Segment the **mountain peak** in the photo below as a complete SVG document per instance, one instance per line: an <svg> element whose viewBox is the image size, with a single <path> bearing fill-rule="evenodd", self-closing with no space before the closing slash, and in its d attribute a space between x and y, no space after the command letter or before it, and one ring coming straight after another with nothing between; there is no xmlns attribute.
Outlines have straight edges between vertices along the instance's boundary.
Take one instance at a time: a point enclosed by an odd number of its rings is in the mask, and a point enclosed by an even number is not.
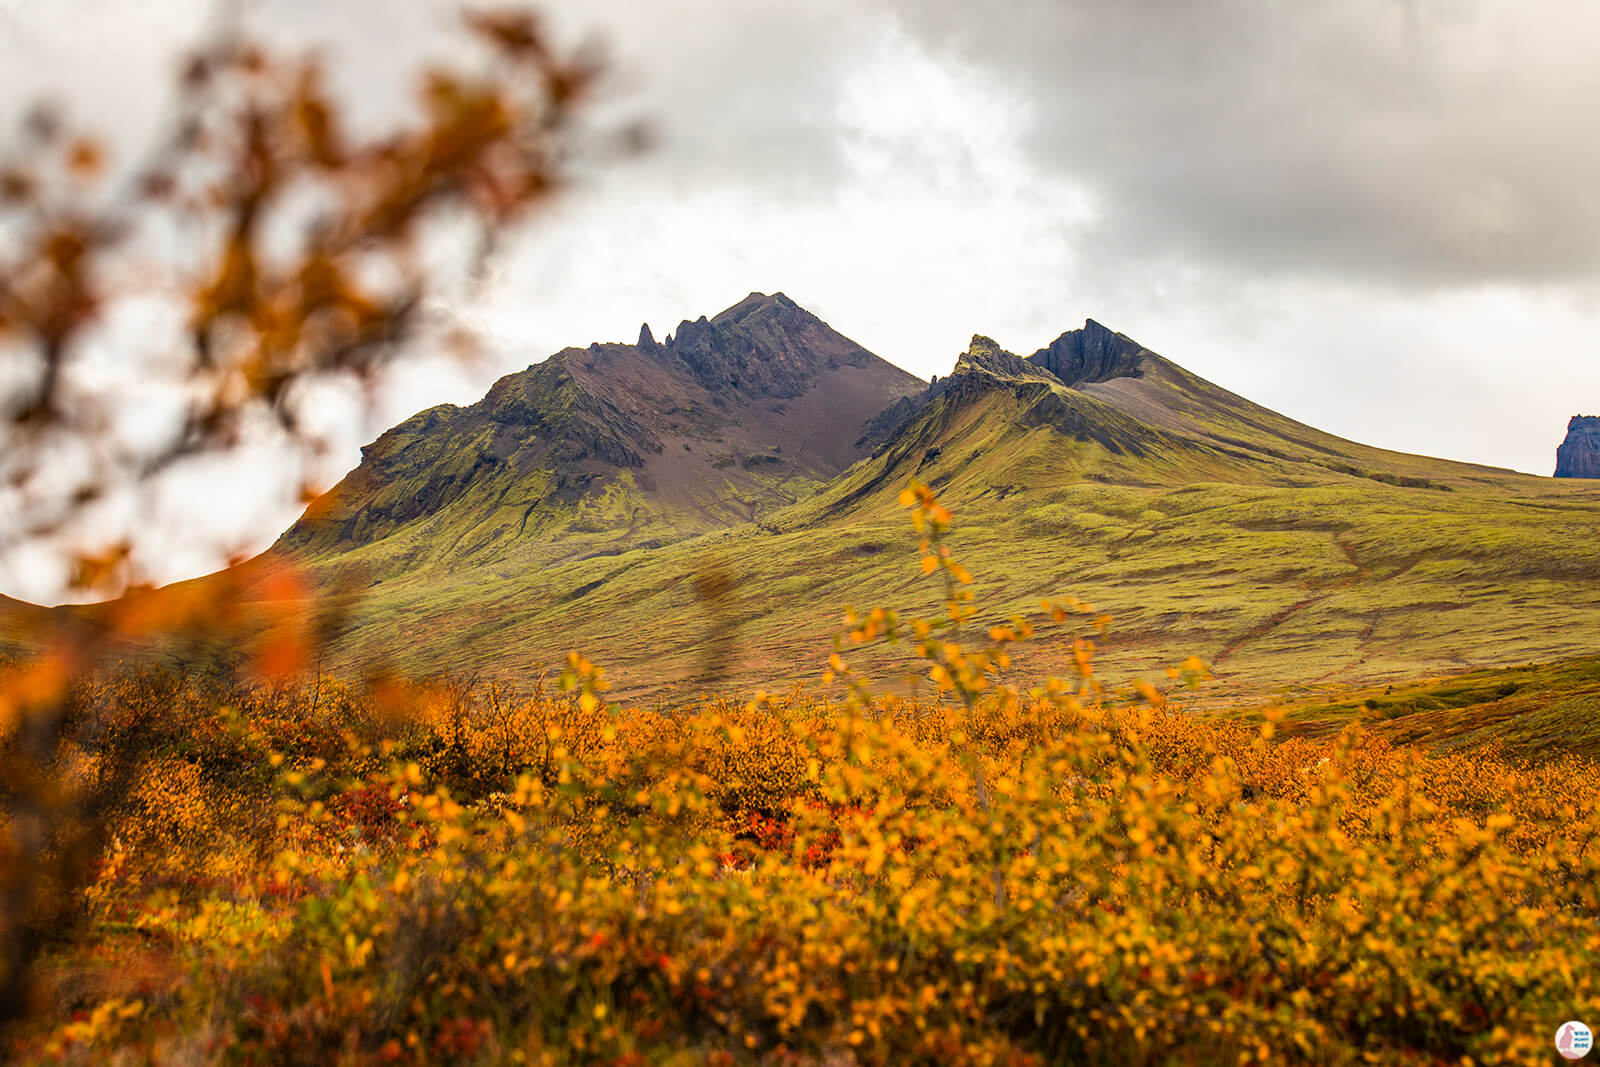
<svg viewBox="0 0 1600 1067"><path fill-rule="evenodd" d="M658 345L647 322L641 325L638 340L635 346L641 349L655 349Z"/></svg>
<svg viewBox="0 0 1600 1067"><path fill-rule="evenodd" d="M1029 361L1044 368L1070 386L1125 377L1141 377L1143 373L1143 357L1147 351L1143 346L1122 334L1115 332L1092 319L1086 319L1084 328L1065 332L1048 346L1028 357Z"/></svg>
<svg viewBox="0 0 1600 1067"><path fill-rule="evenodd" d="M686 364L704 386L716 392L731 390L779 399L799 396L808 391L822 372L848 365L863 370L878 359L780 292L769 295L755 292L714 317L682 322L667 348L674 357Z"/></svg>
<svg viewBox="0 0 1600 1067"><path fill-rule="evenodd" d="M774 313L790 310L801 311L811 317L781 291L770 294L752 291L747 297L715 316L711 321L720 325L739 322L752 315L762 312Z"/></svg>
<svg viewBox="0 0 1600 1067"><path fill-rule="evenodd" d="M1002 353L1006 352L996 341L986 335L974 334L969 342L968 353L978 355L993 353Z"/></svg>

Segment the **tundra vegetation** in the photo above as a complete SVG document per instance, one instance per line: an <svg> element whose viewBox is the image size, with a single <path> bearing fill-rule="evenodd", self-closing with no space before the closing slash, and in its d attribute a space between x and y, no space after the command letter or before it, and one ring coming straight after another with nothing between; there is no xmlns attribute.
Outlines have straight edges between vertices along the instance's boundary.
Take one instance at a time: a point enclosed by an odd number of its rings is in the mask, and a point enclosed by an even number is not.
<svg viewBox="0 0 1600 1067"><path fill-rule="evenodd" d="M72 686L73 725L45 772L62 794L92 793L111 768L134 762L127 789L104 803L105 844L83 884L56 886L29 992L36 1013L9 1032L10 1056L74 1061L767 1063L1044 1062L1543 1062L1553 1022L1599 1010L1600 790L1589 760L1552 751L1535 763L1487 749L1427 754L1355 727L1321 738L1275 735L1276 714L1247 721L1178 711L1172 685L1110 693L1094 678L1094 637L1107 621L1079 602L1044 603L1039 618L975 629L969 574L950 550L947 513L926 488L905 493L921 537L921 565L945 603L934 619L875 609L849 613L826 669L849 695L836 703L796 690L646 709L606 703L604 671L575 654L561 676L518 693L492 682L354 686L323 676L270 686L197 670L112 670ZM852 654L886 642L925 669L937 697L920 702L875 694ZM1062 642L1077 667L1026 690L1003 681L1015 643ZM1197 680L1204 666L1191 661L1172 671L1177 682Z"/></svg>

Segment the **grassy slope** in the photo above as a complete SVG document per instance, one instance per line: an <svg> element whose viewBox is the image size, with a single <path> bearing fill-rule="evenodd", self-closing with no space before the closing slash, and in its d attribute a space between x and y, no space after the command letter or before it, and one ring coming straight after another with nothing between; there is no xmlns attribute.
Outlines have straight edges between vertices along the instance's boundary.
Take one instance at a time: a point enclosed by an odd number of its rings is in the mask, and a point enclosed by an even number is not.
<svg viewBox="0 0 1600 1067"><path fill-rule="evenodd" d="M686 441L675 436L653 453L630 435L621 435L616 448L638 447L646 462L639 468L620 467L595 457L592 442L604 433L605 411L578 412L586 398L565 374L568 363L587 354L574 349L495 386L527 407L495 422L486 409L441 409L444 425L435 427L425 411L385 434L368 459L285 536L283 545L334 567L364 569L378 582L402 573L453 571L486 565L501 571L616 551L618 547L672 541L729 525L757 509L788 503L821 485L815 472L788 463L780 453L769 463L750 463L749 449L736 456L738 426L714 425L705 432L712 448L727 448L726 467L718 468L706 441L691 437L702 461L672 500L648 491L654 466L675 460ZM410 501L439 496L438 485L460 493L435 509L398 521L371 522L362 510L369 505L384 513L401 512ZM676 413L670 381L646 383L665 408ZM334 538L333 530L354 525L355 538ZM651 369L646 361L632 358L627 370ZM624 349L612 359L618 363L633 354ZM538 377L554 378L561 372L551 389Z"/></svg>
<svg viewBox="0 0 1600 1067"><path fill-rule="evenodd" d="M1253 406L1157 360L1144 378L1092 385L1090 395L1147 418L1156 397L1166 431L1136 455L1052 429L1029 389L1000 388L958 403L935 403L882 454L855 467L814 496L761 520L650 550L630 550L523 571L504 567L390 579L365 602L349 653L353 660L385 656L412 670L466 665L527 675L556 664L567 649L580 649L608 668L621 693L647 701L693 680L730 629L739 652L728 668L733 682L752 685L816 677L840 611L848 604L935 610L936 589L916 572L914 542L893 497L912 475L936 485L958 516L953 547L978 577L980 602L999 613L1031 609L1042 595L1074 594L1095 601L1116 618L1101 661L1110 676L1150 675L1191 653L1214 663L1218 677L1202 699L1295 699L1331 685L1357 685L1473 667L1548 659L1589 651L1600 622L1600 549L1587 535L1600 517L1600 484L1552 480L1392 453L1340 441ZM738 581L733 608L708 611L694 599L691 576L712 561L732 569ZM1019 660L1019 677L1061 665L1061 645L1045 642Z"/></svg>
<svg viewBox="0 0 1600 1067"><path fill-rule="evenodd" d="M1551 663L1476 670L1455 675L1359 689L1332 689L1288 706L1284 734L1323 737L1354 721L1395 742L1448 750L1498 746L1509 754L1536 760L1567 751L1600 760L1600 656L1582 656Z"/></svg>
<svg viewBox="0 0 1600 1067"><path fill-rule="evenodd" d="M52 609L0 595L0 656L24 656L34 646L39 634L46 631L51 627L59 609Z"/></svg>

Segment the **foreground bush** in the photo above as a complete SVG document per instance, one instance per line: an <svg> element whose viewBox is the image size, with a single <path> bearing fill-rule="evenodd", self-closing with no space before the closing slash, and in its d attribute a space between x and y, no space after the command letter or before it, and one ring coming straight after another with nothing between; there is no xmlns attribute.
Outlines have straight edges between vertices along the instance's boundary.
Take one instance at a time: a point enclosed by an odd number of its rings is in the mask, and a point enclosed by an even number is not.
<svg viewBox="0 0 1600 1067"><path fill-rule="evenodd" d="M1548 1035L1563 1018L1600 1015L1596 789L1590 765L1574 761L1526 769L1489 758L1423 758L1352 733L1333 743L1271 742L1260 729L1141 706L1106 709L1067 695L954 708L883 700L848 713L801 697L667 715L587 709L565 697L473 702L424 719L382 754L330 729L349 704L303 693L260 704L209 735L197 730L148 770L90 898L88 923L61 947L54 995L78 1020L14 1038L17 1054L264 1062L707 1062L990 1062L1485 1061L1548 1058ZM253 780L229 763L256 749L279 778ZM85 955L108 971L98 989L84 983ZM143 987L114 990L120 970L143 975Z"/></svg>

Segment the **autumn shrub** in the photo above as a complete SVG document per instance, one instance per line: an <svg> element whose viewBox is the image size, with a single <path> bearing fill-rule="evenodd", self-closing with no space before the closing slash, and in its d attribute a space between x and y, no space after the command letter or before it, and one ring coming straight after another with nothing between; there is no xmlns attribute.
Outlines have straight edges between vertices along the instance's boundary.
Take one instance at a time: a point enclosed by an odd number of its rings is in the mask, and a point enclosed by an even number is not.
<svg viewBox="0 0 1600 1067"><path fill-rule="evenodd" d="M712 1055L822 1062L1227 1060L1502 1059L1543 1053L1548 1018L1596 1008L1595 788L1578 778L1547 778L1490 758L1465 779L1454 760L1418 759L1353 732L1333 742L1275 745L1260 732L1143 707L1085 709L1077 727L1019 745L966 726L989 709L942 708L907 730L895 714L818 713L815 705L758 711L785 742L769 776L748 778L744 725L714 710L686 709L675 729L640 740L620 717L581 758L552 738L553 780L529 770L471 804L413 763L324 792L308 777L284 783L281 852L223 882L125 886L98 899L152 939L181 947L184 992L164 1018L141 1017L134 1031L172 1052L209 1024L218 1055L262 1062L543 1058L604 1062ZM184 828L152 842L174 860L223 831L214 818L173 803ZM1513 812L1479 809L1482 797L1560 790ZM1020 723L1054 720L1059 706L1025 706L1012 712ZM175 789L194 780L169 763L153 770Z"/></svg>

